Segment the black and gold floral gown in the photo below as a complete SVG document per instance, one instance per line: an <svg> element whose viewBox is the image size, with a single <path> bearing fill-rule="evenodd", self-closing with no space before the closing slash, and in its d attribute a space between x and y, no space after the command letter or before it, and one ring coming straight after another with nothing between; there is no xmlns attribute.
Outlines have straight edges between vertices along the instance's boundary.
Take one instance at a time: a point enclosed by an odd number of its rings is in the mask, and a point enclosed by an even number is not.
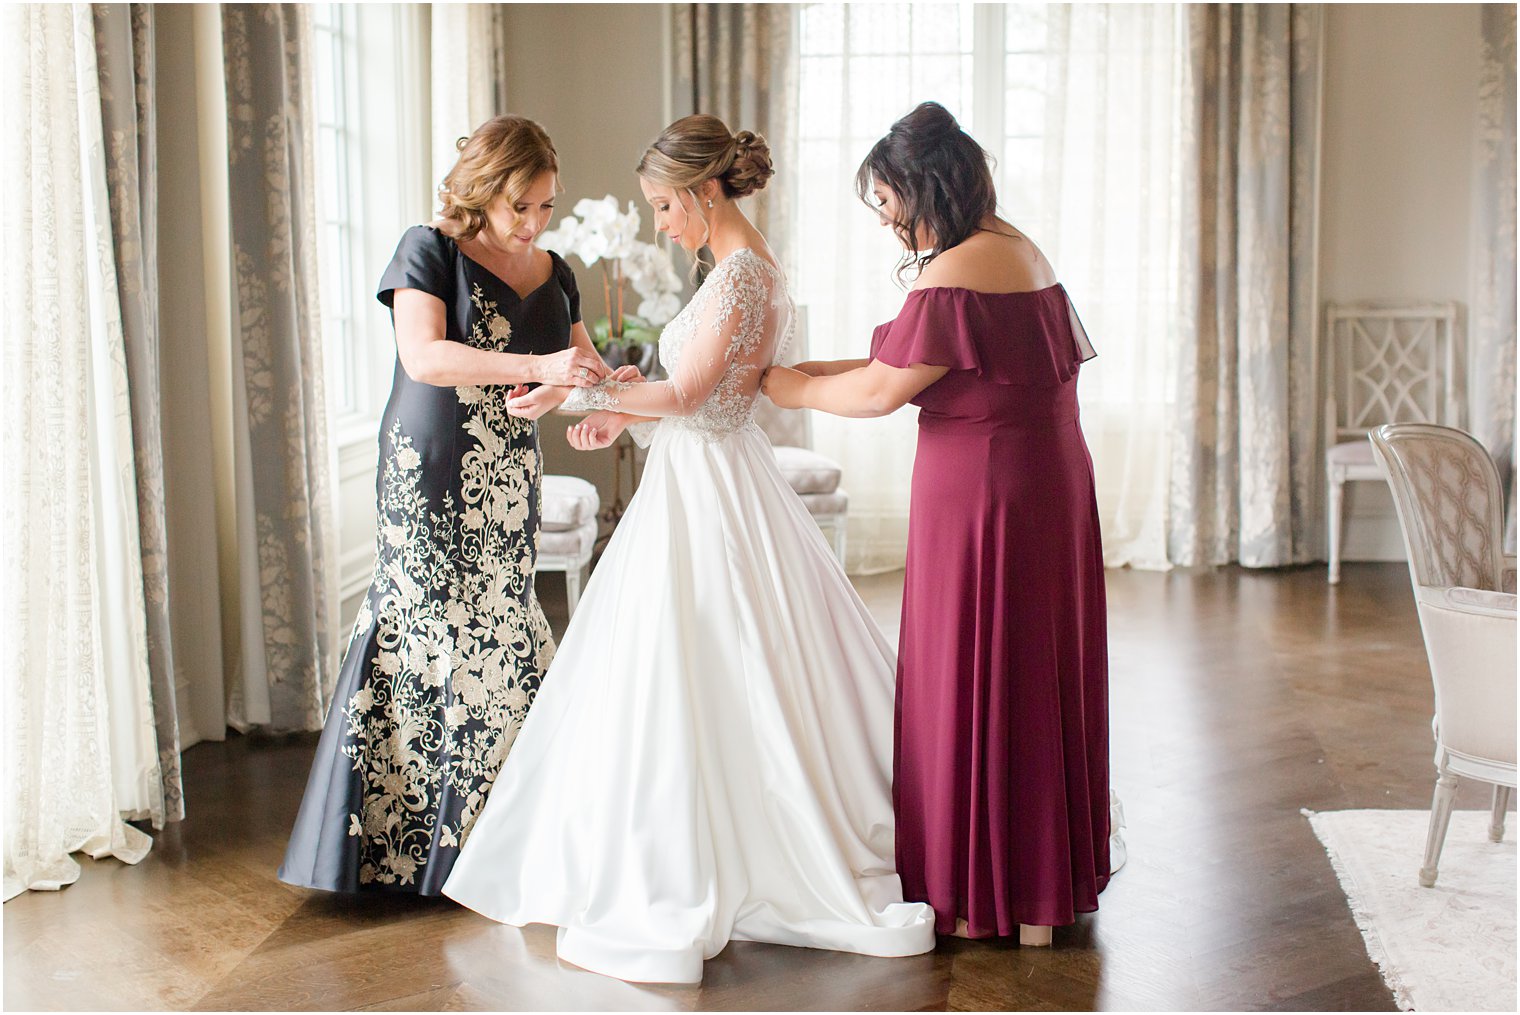
<svg viewBox="0 0 1520 1015"><path fill-rule="evenodd" d="M556 646L533 589L542 469L536 423L510 417L505 410L508 386L433 386L410 379L398 359L379 440L377 554L373 583L359 611L279 877L290 884L333 891L393 891L438 894L526 715ZM570 326L580 319L578 290L570 267L553 253L550 279L522 297L431 226L406 231L379 285L378 299L391 307L394 290L412 287L445 302L448 340L501 352L547 354L568 348Z"/></svg>

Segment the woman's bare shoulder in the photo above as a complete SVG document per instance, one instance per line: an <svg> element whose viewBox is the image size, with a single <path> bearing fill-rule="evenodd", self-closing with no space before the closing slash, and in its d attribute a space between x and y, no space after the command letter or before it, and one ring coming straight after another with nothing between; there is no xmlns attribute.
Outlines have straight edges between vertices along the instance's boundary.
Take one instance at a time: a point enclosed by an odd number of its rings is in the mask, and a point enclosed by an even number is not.
<svg viewBox="0 0 1520 1015"><path fill-rule="evenodd" d="M1010 292L1042 289L1056 283L1056 277L1052 267L1037 246L1020 232L1010 230L1005 232L982 231L935 257L916 281L914 288L939 287L964 288L987 292Z"/></svg>

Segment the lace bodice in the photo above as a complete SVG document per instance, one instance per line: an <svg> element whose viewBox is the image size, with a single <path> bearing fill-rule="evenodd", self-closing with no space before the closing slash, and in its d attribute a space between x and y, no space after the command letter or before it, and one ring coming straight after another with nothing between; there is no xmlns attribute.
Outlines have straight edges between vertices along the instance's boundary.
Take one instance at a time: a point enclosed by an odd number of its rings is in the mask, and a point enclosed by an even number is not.
<svg viewBox="0 0 1520 1015"><path fill-rule="evenodd" d="M762 371L773 363L790 337L794 313L782 274L750 248L741 248L719 262L689 303L664 329L659 345L660 360L670 379L664 381L626 384L612 381L593 387L576 389L563 405L567 411L610 409L638 415L666 417L662 425L679 428L703 439L718 440L751 424ZM653 424L634 431L640 444L646 444Z"/></svg>

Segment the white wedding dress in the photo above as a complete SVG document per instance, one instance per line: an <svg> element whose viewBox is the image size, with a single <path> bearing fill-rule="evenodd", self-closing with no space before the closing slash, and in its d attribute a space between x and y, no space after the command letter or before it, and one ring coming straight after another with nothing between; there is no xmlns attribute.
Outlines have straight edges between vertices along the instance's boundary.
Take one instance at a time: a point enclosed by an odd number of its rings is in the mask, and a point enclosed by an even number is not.
<svg viewBox="0 0 1520 1015"><path fill-rule="evenodd" d="M558 926L557 954L575 965L635 982L698 982L704 962L732 940L762 941L891 957L926 952L935 946L932 910L903 900L895 868L891 779L895 657L798 497L778 471L770 443L750 417L762 370L779 352L791 327L792 306L780 271L747 247L723 259L661 337L660 354L671 380L583 390L571 407L610 408L666 419L640 427L654 432L641 484L586 588L541 690L442 891L495 921Z"/></svg>

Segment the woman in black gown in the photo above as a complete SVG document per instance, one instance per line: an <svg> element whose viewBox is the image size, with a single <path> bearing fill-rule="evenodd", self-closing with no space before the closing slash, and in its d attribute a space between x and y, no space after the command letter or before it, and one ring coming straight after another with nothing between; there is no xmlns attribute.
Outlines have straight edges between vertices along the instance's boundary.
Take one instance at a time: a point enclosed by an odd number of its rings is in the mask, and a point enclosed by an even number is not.
<svg viewBox="0 0 1520 1015"><path fill-rule="evenodd" d="M533 591L541 470L536 423L508 415L505 401L525 384L591 385L608 375L582 323L574 274L562 259L533 245L549 221L558 184L556 151L542 127L523 117L500 115L460 142L460 159L440 188L441 219L407 230L381 280L377 297L391 309L399 358L379 437L377 561L372 585L361 605L279 877L292 885L339 891L377 890L437 894L521 725L555 649L552 634Z"/></svg>

